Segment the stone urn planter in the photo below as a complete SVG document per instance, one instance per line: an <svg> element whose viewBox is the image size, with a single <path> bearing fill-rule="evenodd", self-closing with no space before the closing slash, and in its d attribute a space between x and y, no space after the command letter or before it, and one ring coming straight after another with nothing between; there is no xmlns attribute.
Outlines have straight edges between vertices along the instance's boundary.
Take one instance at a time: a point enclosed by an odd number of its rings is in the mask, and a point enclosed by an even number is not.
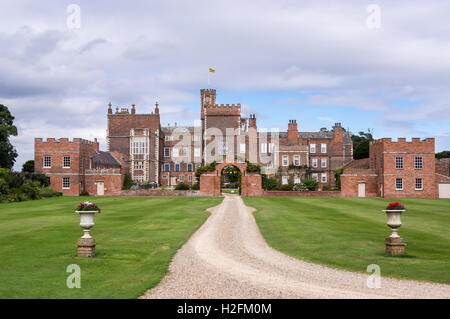
<svg viewBox="0 0 450 319"><path fill-rule="evenodd" d="M90 234L90 229L95 225L94 220L94 215L100 211L76 211L76 213L80 214L80 227L83 228L84 234L81 238L92 238Z"/></svg>
<svg viewBox="0 0 450 319"><path fill-rule="evenodd" d="M390 203L386 209L382 211L385 212L387 216L387 224L392 230L391 235L385 239L386 250L386 254L392 256L403 255L405 252L405 247L406 245L405 240L398 235L398 228L400 228L402 224L401 220L401 216L406 210L403 205L402 205L397 202L393 203Z"/></svg>
<svg viewBox="0 0 450 319"><path fill-rule="evenodd" d="M78 239L77 246L77 255L80 257L95 257L95 251L96 243L94 239L90 233L90 229L95 225L94 220L95 214L100 213L100 209L94 204L89 202L85 202L78 205L76 212L80 215L80 227L83 228L84 235Z"/></svg>

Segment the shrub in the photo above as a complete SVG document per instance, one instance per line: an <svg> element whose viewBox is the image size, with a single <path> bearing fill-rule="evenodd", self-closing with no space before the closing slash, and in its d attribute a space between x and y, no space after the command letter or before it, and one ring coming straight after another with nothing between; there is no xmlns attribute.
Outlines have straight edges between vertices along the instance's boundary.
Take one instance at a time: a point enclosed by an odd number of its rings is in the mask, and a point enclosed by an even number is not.
<svg viewBox="0 0 450 319"><path fill-rule="evenodd" d="M45 187L46 187L50 185L50 178L44 174L38 173L40 174L33 174L32 179L34 181L36 181L40 183L40 186Z"/></svg>
<svg viewBox="0 0 450 319"><path fill-rule="evenodd" d="M214 161L209 164L204 166L201 166L196 169L195 175L198 182L200 181L200 176L204 173L210 171L214 171L217 164L217 163L218 162Z"/></svg>
<svg viewBox="0 0 450 319"><path fill-rule="evenodd" d="M41 197L45 197L62 196L62 194L63 193L54 191L51 187L40 188L40 195Z"/></svg>
<svg viewBox="0 0 450 319"><path fill-rule="evenodd" d="M189 190L190 188L188 184L182 182L175 186L175 190Z"/></svg>
<svg viewBox="0 0 450 319"><path fill-rule="evenodd" d="M294 186L287 184L283 184L285 185L281 185L280 190L285 191L292 191L293 187Z"/></svg>
<svg viewBox="0 0 450 319"><path fill-rule="evenodd" d="M122 189L124 190L128 190L133 186L133 182L130 176L128 175L130 174L125 174L124 178L123 187Z"/></svg>
<svg viewBox="0 0 450 319"><path fill-rule="evenodd" d="M252 163L247 160L245 161L247 165L246 171L249 172L253 172L260 173L261 171L261 166L257 165Z"/></svg>
<svg viewBox="0 0 450 319"><path fill-rule="evenodd" d="M305 184L301 183L298 183L294 185L293 188L294 191L308 191L308 189Z"/></svg>
<svg viewBox="0 0 450 319"><path fill-rule="evenodd" d="M0 178L0 195L7 195L9 190L9 186L7 182L2 178Z"/></svg>
<svg viewBox="0 0 450 319"><path fill-rule="evenodd" d="M311 178L306 178L301 181L306 187L309 191L314 191L318 189L318 183L315 179Z"/></svg>
<svg viewBox="0 0 450 319"><path fill-rule="evenodd" d="M341 188L341 178L340 180L341 175L344 171L345 168L343 167L340 168L334 171L334 174L336 183L336 187L339 191Z"/></svg>
<svg viewBox="0 0 450 319"><path fill-rule="evenodd" d="M200 184L198 183L193 184L190 188L192 190L199 190L200 188Z"/></svg>
<svg viewBox="0 0 450 319"><path fill-rule="evenodd" d="M40 187L39 183L30 181L28 181L22 185L19 190L21 194L22 194L28 199L34 200L39 199L41 198L40 194L39 185Z"/></svg>
<svg viewBox="0 0 450 319"><path fill-rule="evenodd" d="M279 185L278 184L278 180L275 178L272 177L268 179L266 175L263 175L262 180L262 188L265 190L273 190L278 189Z"/></svg>

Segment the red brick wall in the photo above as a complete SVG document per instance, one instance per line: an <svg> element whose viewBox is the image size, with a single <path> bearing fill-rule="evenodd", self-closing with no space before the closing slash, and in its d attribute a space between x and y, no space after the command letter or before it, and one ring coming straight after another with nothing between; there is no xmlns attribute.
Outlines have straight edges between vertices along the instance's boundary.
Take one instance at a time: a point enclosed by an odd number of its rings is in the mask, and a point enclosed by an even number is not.
<svg viewBox="0 0 450 319"><path fill-rule="evenodd" d="M130 190L125 190L121 191L120 196L187 196L185 197L194 196L200 196L200 191L190 190L163 190L157 189L153 190L147 189L149 190L136 190L138 191Z"/></svg>
<svg viewBox="0 0 450 319"><path fill-rule="evenodd" d="M278 197L337 197L341 196L341 193L337 191L304 191L306 192L300 191L263 191L261 196Z"/></svg>
<svg viewBox="0 0 450 319"><path fill-rule="evenodd" d="M435 161L435 165L436 173L439 174L446 176L450 176L450 158L444 158L442 159L436 159Z"/></svg>
<svg viewBox="0 0 450 319"><path fill-rule="evenodd" d="M435 176L435 142L434 138L430 138L423 140L414 137L410 142L404 138L400 138L395 142L388 138L385 138L371 143L370 148L370 159L372 167L380 174L379 184L383 183L383 197L401 198L406 197L438 198L438 187ZM422 156L423 160L423 169L415 169L414 162L415 156ZM423 182L423 190L415 190L415 178L422 178ZM397 156L403 157L403 169L396 169L396 165L395 161ZM396 190L395 183L396 178L403 178L403 190ZM383 159L383 168L381 168L381 156Z"/></svg>
<svg viewBox="0 0 450 319"><path fill-rule="evenodd" d="M220 196L221 194L221 185L220 176L219 176L215 174L202 174L200 178L200 195L205 196Z"/></svg>
<svg viewBox="0 0 450 319"><path fill-rule="evenodd" d="M261 175L257 174L253 174L255 175L250 175L242 176L241 183L241 195L244 196L261 196L262 194L262 179Z"/></svg>
<svg viewBox="0 0 450 319"><path fill-rule="evenodd" d="M378 185L378 176L375 170L363 169L346 169L341 176L341 196L348 197L358 197L358 184L365 183L365 197L375 197L380 195Z"/></svg>
<svg viewBox="0 0 450 319"><path fill-rule="evenodd" d="M85 157L85 167L89 165L89 161L92 156L94 149L99 146L97 143L77 138L70 142L68 138L63 138L56 140L53 138L48 138L45 142L40 138L35 138L35 171L39 173L43 173L50 177L51 187L56 191L62 192L65 195L79 195L83 188L82 181L82 158ZM62 189L62 177L70 177L70 189ZM51 156L51 168L43 168L43 160L44 156ZM70 156L70 168L63 168L63 156Z"/></svg>

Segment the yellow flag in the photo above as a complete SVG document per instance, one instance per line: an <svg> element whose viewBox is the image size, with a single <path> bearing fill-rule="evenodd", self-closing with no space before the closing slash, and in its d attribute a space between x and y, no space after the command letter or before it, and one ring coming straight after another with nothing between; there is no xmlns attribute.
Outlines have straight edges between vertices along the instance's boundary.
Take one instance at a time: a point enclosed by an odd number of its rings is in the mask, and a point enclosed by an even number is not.
<svg viewBox="0 0 450 319"><path fill-rule="evenodd" d="M209 72L215 72L215 69L209 68Z"/></svg>

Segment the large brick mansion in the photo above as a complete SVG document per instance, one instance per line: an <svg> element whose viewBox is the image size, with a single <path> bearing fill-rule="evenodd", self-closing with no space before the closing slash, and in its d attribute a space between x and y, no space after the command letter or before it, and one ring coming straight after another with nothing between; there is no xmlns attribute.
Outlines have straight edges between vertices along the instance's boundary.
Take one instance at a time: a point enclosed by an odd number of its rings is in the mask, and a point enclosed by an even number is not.
<svg viewBox="0 0 450 319"><path fill-rule="evenodd" d="M340 123L336 123L330 131L301 132L295 119L288 120L287 131L281 132L258 130L255 114L251 114L248 118L242 115L240 103L234 104L216 104L216 89L201 89L200 94L201 119L196 126L161 126L158 102L150 114L137 114L134 103L130 109L108 106L107 114L106 151L100 151L98 142L79 139L69 140L64 138L58 139L48 138L45 142L40 138L35 138L35 161L36 171L45 173L50 177L52 187L68 195L78 195L86 192L92 195L119 195L125 174L129 174L132 179L139 182L154 182L166 186L173 186L183 182L189 184L195 183L195 169L212 161L241 162L245 160L261 165L264 174L278 177L281 184L291 184L300 182L300 178L311 177L319 182L320 187L335 185L334 170L353 162L353 150L350 133L344 130ZM368 193L380 196L380 182L378 178ZM434 152L434 139L428 139L427 153ZM434 160L431 168L431 159L423 164L434 172ZM352 196L351 188L346 188L347 195ZM436 197L433 190L431 197ZM355 183L361 179L356 178Z"/></svg>

